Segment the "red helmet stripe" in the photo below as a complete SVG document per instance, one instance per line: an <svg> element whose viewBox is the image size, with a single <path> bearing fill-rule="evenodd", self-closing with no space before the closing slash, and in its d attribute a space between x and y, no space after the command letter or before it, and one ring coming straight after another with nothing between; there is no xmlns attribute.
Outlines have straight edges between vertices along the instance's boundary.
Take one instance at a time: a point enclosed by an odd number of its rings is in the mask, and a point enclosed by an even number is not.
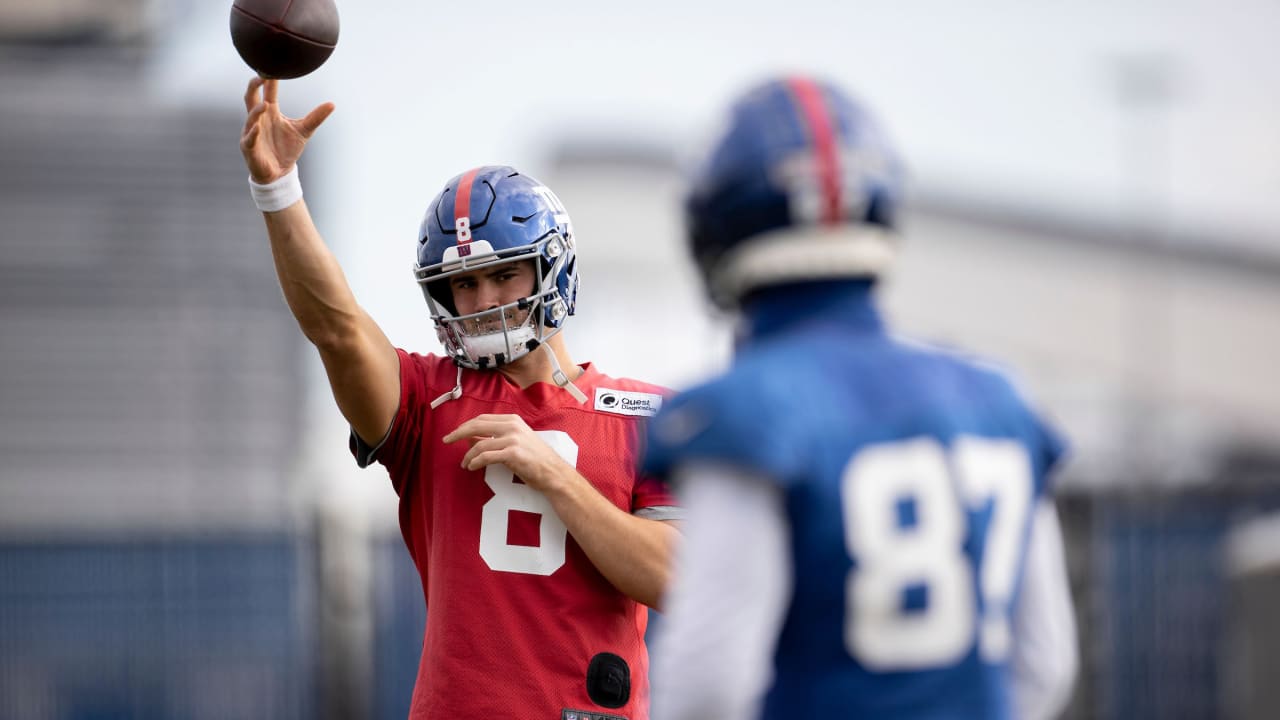
<svg viewBox="0 0 1280 720"><path fill-rule="evenodd" d="M828 224L839 223L842 217L840 161L837 150L837 143L821 89L811 78L797 77L787 81L799 105L813 143L823 201L823 221Z"/></svg>
<svg viewBox="0 0 1280 720"><path fill-rule="evenodd" d="M458 185L455 200L455 228L459 227L457 222L465 218L469 219L466 225L469 229L470 208L472 187L476 176L481 168L474 168L463 175ZM457 238L457 244L464 244L471 241L470 233L459 232Z"/></svg>

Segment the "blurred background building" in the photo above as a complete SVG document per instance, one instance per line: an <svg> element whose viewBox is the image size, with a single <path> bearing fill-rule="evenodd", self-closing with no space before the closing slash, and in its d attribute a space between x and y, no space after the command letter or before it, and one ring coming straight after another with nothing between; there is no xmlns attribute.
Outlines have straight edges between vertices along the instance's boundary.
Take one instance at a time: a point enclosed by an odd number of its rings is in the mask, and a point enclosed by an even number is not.
<svg viewBox="0 0 1280 720"><path fill-rule="evenodd" d="M685 165L731 96L764 76L798 69L823 74L859 92L883 117L904 152L913 179L900 267L886 285L885 310L903 331L1007 363L1073 441L1074 455L1058 485L1084 657L1068 718L1266 718L1280 711L1269 668L1279 667L1280 520L1280 287L1280 5L1262 0L1190 0L1160 7L1085 0L1054 9L1000 1L837 4L800 0L786 9L745 2L534 5L503 1L482 6L343 2L340 48L319 72L283 87L284 110L296 115L327 99L339 105L301 165L309 203L360 299L398 345L422 352L438 349L411 269L418 217L446 178L478 163L509 162L554 186L576 220L584 285L569 337L577 359L679 388L718 367L727 357L731 328L706 310L680 241L679 196ZM382 470L356 471L319 365L283 305L237 147L248 75L226 36L229 4L185 0L0 0L0 718L403 718L415 675L423 615L419 585L395 526L395 498Z"/></svg>

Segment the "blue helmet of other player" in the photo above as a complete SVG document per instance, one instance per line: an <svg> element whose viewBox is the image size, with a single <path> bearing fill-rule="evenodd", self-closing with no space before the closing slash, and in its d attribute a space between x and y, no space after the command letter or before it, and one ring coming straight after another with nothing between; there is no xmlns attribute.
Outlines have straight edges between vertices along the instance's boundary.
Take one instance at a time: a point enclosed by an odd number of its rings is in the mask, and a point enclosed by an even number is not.
<svg viewBox="0 0 1280 720"><path fill-rule="evenodd" d="M450 180L428 207L420 227L415 275L423 291L440 340L455 363L467 368L494 368L524 356L561 330L566 318L574 313L578 282L572 226L565 208L551 190L533 178L506 166L486 166L467 171ZM536 268L536 282L530 295L502 306L459 316L448 279L454 275L485 269L497 264L533 260Z"/></svg>
<svg viewBox="0 0 1280 720"><path fill-rule="evenodd" d="M688 239L712 300L723 309L735 309L746 295L765 286L826 279L878 276L890 264L895 250L892 232L901 189L901 166L880 127L862 106L829 84L804 76L770 81L747 92L732 108L728 128L695 176L686 203Z"/></svg>

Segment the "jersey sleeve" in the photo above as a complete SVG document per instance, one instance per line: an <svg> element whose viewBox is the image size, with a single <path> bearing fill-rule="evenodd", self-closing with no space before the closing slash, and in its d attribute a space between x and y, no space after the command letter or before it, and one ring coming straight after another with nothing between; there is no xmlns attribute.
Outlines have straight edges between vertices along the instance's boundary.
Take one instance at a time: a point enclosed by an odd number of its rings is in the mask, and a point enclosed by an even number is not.
<svg viewBox="0 0 1280 720"><path fill-rule="evenodd" d="M1038 483L1042 492L1047 495L1051 493L1055 473L1068 451L1068 447L1065 441L1055 428L1042 419L1033 415L1032 420L1037 442L1038 453L1033 457Z"/></svg>
<svg viewBox="0 0 1280 720"><path fill-rule="evenodd" d="M1004 368L993 369L987 366L982 373L986 381L981 386L983 394L994 398L991 406L1002 420L999 424L1004 431L1014 433L1027 450L1031 461L1035 495L1052 495L1055 472L1068 452L1067 442L1051 422L1038 412L1016 376Z"/></svg>
<svg viewBox="0 0 1280 720"><path fill-rule="evenodd" d="M402 489L401 485L406 474L399 471L409 466L422 451L421 439L429 427L431 416L429 410L433 386L432 375L436 369L433 357L409 353L398 348L400 380L400 401L397 411L385 436L375 444L369 445L352 430L350 438L350 448L359 466L363 468L377 461L386 467L398 494Z"/></svg>
<svg viewBox="0 0 1280 720"><path fill-rule="evenodd" d="M682 520L684 516L666 480L642 474L637 480L632 496L632 514L648 519L657 520Z"/></svg>
<svg viewBox="0 0 1280 720"><path fill-rule="evenodd" d="M1067 442L1051 422L1036 411L1016 385L1012 385L1010 389L1015 401L1022 408L1024 428L1024 441L1031 457L1037 494L1052 495L1054 477L1068 450Z"/></svg>

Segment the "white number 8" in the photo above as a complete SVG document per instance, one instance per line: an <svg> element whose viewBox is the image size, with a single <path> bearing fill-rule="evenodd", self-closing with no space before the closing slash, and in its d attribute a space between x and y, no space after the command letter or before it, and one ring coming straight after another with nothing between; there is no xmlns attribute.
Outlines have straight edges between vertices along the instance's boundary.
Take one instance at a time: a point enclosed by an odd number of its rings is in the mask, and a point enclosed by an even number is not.
<svg viewBox="0 0 1280 720"><path fill-rule="evenodd" d="M470 218L466 216L455 219L455 225L456 235L458 243L469 243L472 239L472 232L470 226Z"/></svg>
<svg viewBox="0 0 1280 720"><path fill-rule="evenodd" d="M881 671L921 669L956 662L977 642L984 661L1000 662L1010 651L1009 614L1022 538L1026 532L1031 483L1030 463L1025 448L1013 441L962 436L949 456L936 440L925 438L865 448L850 461L842 478L842 506L845 522L846 548L856 564L846 579L847 607L844 639L849 653L870 669ZM972 563L964 553L967 530L965 505L979 510L992 501L992 516L983 548L982 571L979 586L983 608L980 626L976 615ZM919 588L924 602L916 609L903 608L904 597L910 588Z"/></svg>
<svg viewBox="0 0 1280 720"><path fill-rule="evenodd" d="M564 565L567 529L546 498L542 493L522 483L517 483L513 474L505 465L497 464L486 467L485 482L495 494L482 508L479 553L491 570L547 576ZM535 546L512 545L508 543L509 517L512 509L540 515L539 528L539 544ZM565 432L554 430L541 430L536 433L570 465L576 467L579 447Z"/></svg>

